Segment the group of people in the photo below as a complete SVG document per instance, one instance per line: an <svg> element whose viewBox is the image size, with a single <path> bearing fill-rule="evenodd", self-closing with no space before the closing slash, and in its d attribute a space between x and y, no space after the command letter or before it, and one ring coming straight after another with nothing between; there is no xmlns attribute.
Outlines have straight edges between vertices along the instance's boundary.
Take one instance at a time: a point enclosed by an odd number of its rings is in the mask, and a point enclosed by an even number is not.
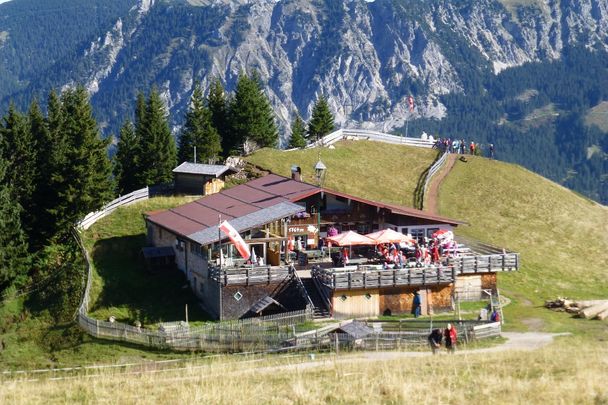
<svg viewBox="0 0 608 405"><path fill-rule="evenodd" d="M434 238L429 240L425 239L414 243L413 247L405 247L398 244L382 244L377 246L376 250L383 263L384 269L393 268L403 268L409 265L419 267L441 264L445 257L457 255L457 246L455 240L441 240Z"/></svg>
<svg viewBox="0 0 608 405"><path fill-rule="evenodd" d="M467 154L480 156L484 155L481 144L472 141L468 144L464 139L438 138L432 147L442 151L446 151L449 153ZM490 159L494 159L495 148L492 142L487 145L487 155Z"/></svg>
<svg viewBox="0 0 608 405"><path fill-rule="evenodd" d="M454 353L457 342L457 331L454 325L448 323L445 329L433 329L431 333L429 334L428 339L429 344L433 353L436 354L438 350L439 350L444 342L448 353Z"/></svg>

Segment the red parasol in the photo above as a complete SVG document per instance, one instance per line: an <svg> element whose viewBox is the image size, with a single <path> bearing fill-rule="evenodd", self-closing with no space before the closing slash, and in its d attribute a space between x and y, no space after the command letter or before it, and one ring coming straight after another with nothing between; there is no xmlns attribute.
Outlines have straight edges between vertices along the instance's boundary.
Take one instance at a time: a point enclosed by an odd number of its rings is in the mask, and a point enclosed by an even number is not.
<svg viewBox="0 0 608 405"><path fill-rule="evenodd" d="M448 240L453 239L454 236L451 230L440 229L432 234L432 238L443 239L444 239Z"/></svg>
<svg viewBox="0 0 608 405"><path fill-rule="evenodd" d="M342 233L335 236L327 237L326 240L338 246L347 246L370 245L374 245L375 243L374 241L366 236L357 233L353 231L349 231Z"/></svg>
<svg viewBox="0 0 608 405"><path fill-rule="evenodd" d="M406 235L398 232L391 229L386 229L365 235L371 239L377 244L390 243L399 243L403 242L408 243L414 243L414 240Z"/></svg>

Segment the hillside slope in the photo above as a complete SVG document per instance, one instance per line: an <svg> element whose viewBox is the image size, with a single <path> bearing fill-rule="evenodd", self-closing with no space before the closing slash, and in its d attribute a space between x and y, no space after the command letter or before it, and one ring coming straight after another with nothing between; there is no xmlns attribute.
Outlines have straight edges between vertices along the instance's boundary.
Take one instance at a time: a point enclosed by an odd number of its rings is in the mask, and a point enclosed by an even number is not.
<svg viewBox="0 0 608 405"><path fill-rule="evenodd" d="M245 159L251 163L281 175L290 177L291 165L301 166L303 180L315 184L314 167L319 159L327 166L326 177L323 186L361 197L409 206L413 205L414 192L422 172L432 164L437 155L437 151L402 145L389 145L379 142L361 141L342 141L335 144L335 149L322 148L288 151L279 151L272 149L261 150Z"/></svg>
<svg viewBox="0 0 608 405"><path fill-rule="evenodd" d="M606 266L608 262L608 207L593 202L518 166L481 158L467 156L467 162L458 161L440 188L439 197L440 214L463 219L471 226L460 227L457 232L520 252L523 268L519 273L501 277L503 289L516 296L529 306L542 304L543 299L554 298L558 295L583 298L608 297L608 275Z"/></svg>
<svg viewBox="0 0 608 405"><path fill-rule="evenodd" d="M439 193L439 214L470 223L457 228L457 233L521 253L522 267L520 272L499 275L502 292L513 299L514 304L507 308L508 327L561 331L603 327L601 323L582 325L570 322L561 314L554 314L540 308L544 299L559 295L581 298L608 297L608 208L578 195L573 192L519 166L483 158L467 156L467 163L458 161L441 186ZM417 179L424 169L423 163L431 164L432 157L422 158L431 151L413 148L401 149L381 143L358 141L342 143L335 151L321 148L321 158L328 167L328 187L371 199L411 205L412 179ZM247 159L260 166L286 174L290 164L299 164L310 173L319 153L319 148L295 152L261 151ZM394 184L405 185L403 197L397 199L391 191ZM407 149L408 154L402 165L394 161L395 156L402 156Z"/></svg>

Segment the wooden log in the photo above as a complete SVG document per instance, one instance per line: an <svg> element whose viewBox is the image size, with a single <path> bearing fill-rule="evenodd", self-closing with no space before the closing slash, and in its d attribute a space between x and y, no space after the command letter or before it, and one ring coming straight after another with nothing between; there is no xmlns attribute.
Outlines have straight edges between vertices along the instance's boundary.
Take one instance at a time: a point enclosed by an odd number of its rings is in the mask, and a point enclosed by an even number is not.
<svg viewBox="0 0 608 405"><path fill-rule="evenodd" d="M608 318L608 310L604 310L604 311L598 314L597 317L600 320L604 320Z"/></svg>
<svg viewBox="0 0 608 405"><path fill-rule="evenodd" d="M607 310L608 310L608 301L605 301L604 303L592 306L587 308L580 311L579 314L587 319L591 319L595 317L599 314Z"/></svg>
<svg viewBox="0 0 608 405"><path fill-rule="evenodd" d="M585 300L581 301L576 301L572 302L573 305L581 309L583 309L608 302L608 300Z"/></svg>

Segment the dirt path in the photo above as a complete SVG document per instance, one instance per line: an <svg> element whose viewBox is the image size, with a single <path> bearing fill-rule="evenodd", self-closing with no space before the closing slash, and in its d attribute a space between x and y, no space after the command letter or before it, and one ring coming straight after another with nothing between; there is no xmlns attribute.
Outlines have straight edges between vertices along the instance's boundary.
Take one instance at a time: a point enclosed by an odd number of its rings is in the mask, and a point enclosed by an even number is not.
<svg viewBox="0 0 608 405"><path fill-rule="evenodd" d="M438 196L439 188L445 177L449 174L455 163L458 156L457 154L449 154L445 165L439 172L435 177L433 177L431 182L427 196L425 196L426 204L426 210L433 214L438 214Z"/></svg>

